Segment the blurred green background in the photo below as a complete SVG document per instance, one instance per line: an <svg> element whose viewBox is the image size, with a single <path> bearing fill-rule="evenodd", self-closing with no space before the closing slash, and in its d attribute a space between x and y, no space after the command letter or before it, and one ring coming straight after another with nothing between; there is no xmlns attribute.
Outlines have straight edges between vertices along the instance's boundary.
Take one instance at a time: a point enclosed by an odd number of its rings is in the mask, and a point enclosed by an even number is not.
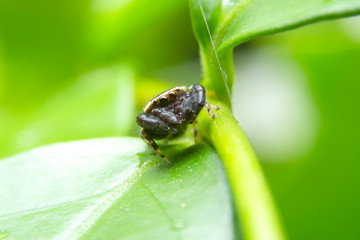
<svg viewBox="0 0 360 240"><path fill-rule="evenodd" d="M0 2L0 157L5 157L28 149L55 142L102 137L129 135L138 136L139 129L133 120L145 104L158 92L177 85L188 85L201 81L201 71L198 55L198 47L192 31L187 2L182 0L166 1L135 0L119 1L108 0L80 1L31 1L5 0ZM296 30L258 39L242 45L235 49L235 61L236 80L233 92L233 111L253 144L263 167L281 214L290 239L358 239L360 232L357 221L360 210L360 146L359 142L360 128L359 96L360 86L360 18L351 18L316 24Z"/></svg>

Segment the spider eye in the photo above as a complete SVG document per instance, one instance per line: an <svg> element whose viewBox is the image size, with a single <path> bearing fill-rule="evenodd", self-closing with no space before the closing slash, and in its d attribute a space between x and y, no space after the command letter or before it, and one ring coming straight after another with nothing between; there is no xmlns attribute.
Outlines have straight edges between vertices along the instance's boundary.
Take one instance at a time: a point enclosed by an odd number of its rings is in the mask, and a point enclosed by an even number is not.
<svg viewBox="0 0 360 240"><path fill-rule="evenodd" d="M176 98L176 93L174 92L170 92L169 95L169 99L170 101L174 101Z"/></svg>
<svg viewBox="0 0 360 240"><path fill-rule="evenodd" d="M161 105L164 105L168 103L168 98L166 97L161 97L160 100L159 99Z"/></svg>
<svg viewBox="0 0 360 240"><path fill-rule="evenodd" d="M187 115L191 113L191 109L189 107L185 107L187 108L184 108L184 113Z"/></svg>

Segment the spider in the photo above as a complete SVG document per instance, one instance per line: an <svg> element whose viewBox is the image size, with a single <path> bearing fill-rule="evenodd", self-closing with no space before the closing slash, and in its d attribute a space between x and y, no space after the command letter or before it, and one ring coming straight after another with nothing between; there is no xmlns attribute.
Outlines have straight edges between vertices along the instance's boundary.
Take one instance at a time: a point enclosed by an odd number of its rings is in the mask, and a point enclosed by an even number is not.
<svg viewBox="0 0 360 240"><path fill-rule="evenodd" d="M142 127L141 134L143 139L148 145L152 147L155 154L157 153L164 161L166 165L170 166L171 162L166 158L153 139L158 139L173 138L179 136L184 133L189 124L194 124L194 137L197 138L197 129L196 118L203 107L206 108L211 118L214 120L215 116L211 109L219 110L220 108L212 105L206 102L206 91L204 87L198 83L187 88L185 86L172 88L160 94L153 99L145 106L144 111L137 116L137 124Z"/></svg>

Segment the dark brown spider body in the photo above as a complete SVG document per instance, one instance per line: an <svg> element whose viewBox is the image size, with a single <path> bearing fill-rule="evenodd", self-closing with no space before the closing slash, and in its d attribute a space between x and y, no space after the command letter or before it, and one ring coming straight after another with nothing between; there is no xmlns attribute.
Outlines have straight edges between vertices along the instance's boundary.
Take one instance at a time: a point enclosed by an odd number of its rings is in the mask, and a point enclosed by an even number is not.
<svg viewBox="0 0 360 240"><path fill-rule="evenodd" d="M160 94L149 102L144 109L144 112L137 116L137 124L142 127L142 136L145 141L154 148L154 149L165 161L169 166L170 163L164 156L156 144L153 139L160 139L176 137L184 133L188 125L193 124L204 105L207 109L213 119L215 116L211 110L211 105L206 102L206 92L203 86L199 84L195 84L188 89L185 87L176 87Z"/></svg>

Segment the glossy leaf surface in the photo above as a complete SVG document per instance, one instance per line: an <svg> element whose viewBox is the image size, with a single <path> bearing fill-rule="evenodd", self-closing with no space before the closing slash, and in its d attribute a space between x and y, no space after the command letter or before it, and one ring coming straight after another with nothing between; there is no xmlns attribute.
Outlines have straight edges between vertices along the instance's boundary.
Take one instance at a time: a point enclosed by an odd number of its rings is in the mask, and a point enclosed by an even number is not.
<svg viewBox="0 0 360 240"><path fill-rule="evenodd" d="M204 144L199 144L186 148L176 145L163 148L173 162L173 166L169 168L159 164L160 158L154 155L139 138L109 138L56 144L29 151L0 161L0 190L0 233L8 239L180 239L234 239L231 201L224 173L219 158L212 148Z"/></svg>

